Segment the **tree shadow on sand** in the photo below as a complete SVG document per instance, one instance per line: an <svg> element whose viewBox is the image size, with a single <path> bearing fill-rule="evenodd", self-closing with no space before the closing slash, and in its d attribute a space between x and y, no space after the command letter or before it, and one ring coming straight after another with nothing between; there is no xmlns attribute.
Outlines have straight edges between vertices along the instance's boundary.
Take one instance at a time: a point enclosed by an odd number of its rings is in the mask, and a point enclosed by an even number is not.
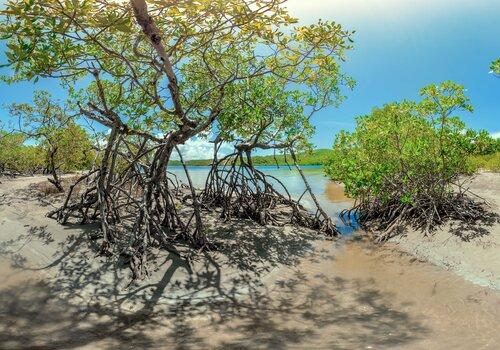
<svg viewBox="0 0 500 350"><path fill-rule="evenodd" d="M314 265L334 260L330 250L314 249L317 236L309 232L286 228L252 227L242 220L209 231L213 239L225 242L218 252L198 255L189 267L174 254L158 251L150 277L130 284L130 272L126 265L115 259L96 256L100 245L88 237L94 236L94 229L90 228L59 241L51 239L47 232L37 236L36 231L32 240L41 239L59 246L48 265L35 268L29 266L29 261L14 270L22 274L38 270L48 275L30 274L0 289L0 349L27 348L33 349L60 348L69 349L87 345L94 348L252 349L257 348L284 349L291 346L348 349L369 345L376 347L403 346L424 336L428 331L420 322L392 303L390 295L379 291L372 280L348 280L314 271L307 273L296 268L302 260ZM9 256L7 243L2 255Z"/></svg>
<svg viewBox="0 0 500 350"><path fill-rule="evenodd" d="M482 216L478 218L475 222L471 222L455 221L450 224L450 233L460 238L462 241L469 242L474 239L489 235L492 227L500 222L500 216L496 212L490 211L485 210Z"/></svg>
<svg viewBox="0 0 500 350"><path fill-rule="evenodd" d="M40 191L40 186L49 182L37 182L27 187L19 189L14 190L6 193L0 194L0 201L1 205L8 206L15 204L23 204L30 201L36 201L40 207L48 207L60 202L64 195L65 194L59 193L53 193L45 194Z"/></svg>

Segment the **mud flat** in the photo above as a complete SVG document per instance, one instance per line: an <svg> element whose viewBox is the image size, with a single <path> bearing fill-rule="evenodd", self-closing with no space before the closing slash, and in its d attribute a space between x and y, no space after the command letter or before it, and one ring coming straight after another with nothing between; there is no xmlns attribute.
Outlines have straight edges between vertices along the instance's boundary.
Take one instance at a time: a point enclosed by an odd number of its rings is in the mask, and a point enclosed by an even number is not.
<svg viewBox="0 0 500 350"><path fill-rule="evenodd" d="M409 231L403 236L397 237L391 240L398 248L411 254L422 260L427 261L452 271L466 279L477 284L500 290L500 223L498 217L500 210L500 173L483 172L477 175L470 184L470 190L487 201L493 214L491 218L483 221L473 226L469 226L457 223L451 223L437 230L427 237L418 232Z"/></svg>
<svg viewBox="0 0 500 350"><path fill-rule="evenodd" d="M130 284L130 271L114 259L95 256L99 245L89 239L96 227L62 226L43 216L54 204L29 190L29 184L44 178L20 178L0 183L0 349L113 349L142 348L165 349L399 349L497 349L500 341L500 292L468 281L455 273L418 259L397 249L393 243L377 248L355 236L348 240L328 241L311 232L292 228L256 227L244 221L212 228L209 233L215 239L223 239L227 243L219 252L197 258L190 268L169 253L159 252L152 274L142 282Z"/></svg>

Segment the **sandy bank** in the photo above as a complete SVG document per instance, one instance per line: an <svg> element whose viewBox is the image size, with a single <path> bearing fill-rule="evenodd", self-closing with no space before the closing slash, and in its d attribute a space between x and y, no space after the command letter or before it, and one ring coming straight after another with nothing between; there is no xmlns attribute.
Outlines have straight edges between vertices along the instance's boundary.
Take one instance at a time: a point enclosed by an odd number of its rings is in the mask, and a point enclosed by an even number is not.
<svg viewBox="0 0 500 350"><path fill-rule="evenodd" d="M327 241L312 232L291 227L256 227L242 220L212 228L209 233L213 239L224 239L225 245L219 252L196 258L190 268L171 254L159 252L151 275L144 280L130 285L130 271L114 259L97 256L98 243L88 239L96 227L61 225L43 216L54 204L29 189L29 184L44 178L20 178L5 181L0 186L0 349L130 349L352 349L496 349L500 339L500 292L469 283L455 274L401 253L390 246L374 247L362 241L338 242Z"/></svg>
<svg viewBox="0 0 500 350"><path fill-rule="evenodd" d="M454 272L466 279L479 285L486 286L500 290L500 224L497 217L474 226L465 226L458 223L451 223L439 229L427 237L418 232L410 231L404 236L397 237L391 240L398 248L424 260ZM483 172L477 175L470 184L470 190L490 203L492 213L500 214L500 173Z"/></svg>

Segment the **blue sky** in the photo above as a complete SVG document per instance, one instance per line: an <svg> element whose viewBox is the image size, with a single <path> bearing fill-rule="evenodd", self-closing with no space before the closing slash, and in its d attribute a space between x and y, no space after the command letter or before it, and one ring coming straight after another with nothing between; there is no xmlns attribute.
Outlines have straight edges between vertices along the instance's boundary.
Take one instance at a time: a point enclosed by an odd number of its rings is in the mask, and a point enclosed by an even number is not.
<svg viewBox="0 0 500 350"><path fill-rule="evenodd" d="M354 129L354 116L368 114L373 107L404 99L417 99L419 89L427 84L450 79L464 85L475 109L474 113L463 118L469 126L478 129L485 129L494 134L500 132L500 79L489 73L489 63L500 55L500 0L297 0L289 0L287 7L304 24L313 22L320 18L340 22L346 29L355 30L355 48L348 56L343 70L357 80L356 89L347 93L347 99L339 109L326 109L315 116L313 121L318 130L312 141L319 147L331 147L335 133L342 129ZM35 87L31 82L10 86L0 83L0 104L30 100ZM55 81L41 81L36 87L51 90L60 95ZM4 107L0 111L0 120L7 117Z"/></svg>
<svg viewBox="0 0 500 350"><path fill-rule="evenodd" d="M317 132L313 140L318 147L330 147L335 133L342 129L353 129L354 117L369 113L373 107L404 99L417 99L419 89L427 84L450 79L464 85L475 109L474 113L463 118L469 126L477 129L483 128L492 133L500 133L500 80L489 73L489 64L495 58L500 56L500 1L496 0L340 0L291 0L288 7L292 14L300 18L304 24L320 18L336 21L348 29L356 30L354 47L343 69L357 80L357 85L354 91L347 93L348 98L340 108L323 111L314 118Z"/></svg>

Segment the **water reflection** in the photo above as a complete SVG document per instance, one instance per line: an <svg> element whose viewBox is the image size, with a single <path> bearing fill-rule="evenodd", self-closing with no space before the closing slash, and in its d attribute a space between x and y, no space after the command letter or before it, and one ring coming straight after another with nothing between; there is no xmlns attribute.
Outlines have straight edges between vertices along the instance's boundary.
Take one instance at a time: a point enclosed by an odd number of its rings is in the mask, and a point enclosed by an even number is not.
<svg viewBox="0 0 500 350"><path fill-rule="evenodd" d="M323 208L331 217L338 226L340 230L343 234L350 234L355 230L351 227L346 227L339 218L340 211L352 207L352 200L345 195L342 186L326 177L321 166L304 166L302 169L308 180L312 190ZM274 176L284 183L292 197L299 198L305 190L305 186L297 170L284 166L279 167L273 166L260 166L256 168L267 174ZM204 187L210 168L203 166L189 167L189 171L194 186L200 188ZM186 182L186 177L183 168L179 166L170 166L169 171L175 174L181 182ZM303 204L306 208L313 209L313 202L309 195L302 198ZM275 187L279 189L280 185Z"/></svg>

